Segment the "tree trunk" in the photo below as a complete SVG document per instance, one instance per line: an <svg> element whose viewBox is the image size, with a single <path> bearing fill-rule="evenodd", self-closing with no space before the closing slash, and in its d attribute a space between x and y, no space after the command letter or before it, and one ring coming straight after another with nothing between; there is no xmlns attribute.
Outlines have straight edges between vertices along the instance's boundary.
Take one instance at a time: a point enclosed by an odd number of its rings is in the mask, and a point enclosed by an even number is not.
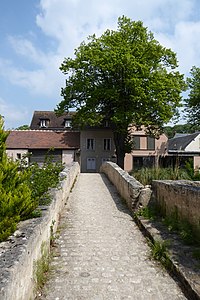
<svg viewBox="0 0 200 300"><path fill-rule="evenodd" d="M125 154L123 154L119 153L118 155L117 153L117 164L120 168L124 169L124 162Z"/></svg>
<svg viewBox="0 0 200 300"><path fill-rule="evenodd" d="M122 168L123 170L124 168L124 164L125 152L126 154L125 149L125 143L126 135L122 133L116 132L114 132L114 141L116 149L117 162L118 166Z"/></svg>

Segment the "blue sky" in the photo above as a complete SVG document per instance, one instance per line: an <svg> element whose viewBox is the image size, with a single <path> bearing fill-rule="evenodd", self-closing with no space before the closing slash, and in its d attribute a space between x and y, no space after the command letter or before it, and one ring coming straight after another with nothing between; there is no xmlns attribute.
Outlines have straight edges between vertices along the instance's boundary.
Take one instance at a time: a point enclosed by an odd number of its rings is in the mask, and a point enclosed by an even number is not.
<svg viewBox="0 0 200 300"><path fill-rule="evenodd" d="M95 33L100 36L107 28L112 29L116 28L118 17L124 15L134 20L142 20L145 26L154 33L155 38L164 46L170 48L177 53L180 71L187 77L192 66L200 66L200 0L76 0L0 0L0 114L4 116L6 129L12 129L24 124L29 124L34 110L53 110L61 99L60 92L65 82L65 78L58 68L65 57L72 56L76 47L91 34Z"/></svg>

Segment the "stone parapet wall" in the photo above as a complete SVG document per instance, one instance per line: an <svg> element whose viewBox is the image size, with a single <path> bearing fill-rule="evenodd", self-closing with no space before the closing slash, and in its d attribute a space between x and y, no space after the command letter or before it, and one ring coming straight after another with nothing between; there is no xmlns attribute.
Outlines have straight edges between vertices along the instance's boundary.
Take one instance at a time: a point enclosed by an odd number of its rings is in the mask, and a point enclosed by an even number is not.
<svg viewBox="0 0 200 300"><path fill-rule="evenodd" d="M126 171L122 170L116 163L109 162L105 162L101 167L100 171L105 174L114 185L121 196L126 202L129 209L133 212L140 206L145 206L149 202L151 195L151 190L148 186L144 186L138 181L133 177L129 175Z"/></svg>
<svg viewBox="0 0 200 300"><path fill-rule="evenodd" d="M9 239L8 241L0 243L0 299L5 300L9 300L13 299L18 300L27 300L34 299L35 286L34 271L36 263L42 256L41 250L44 244L47 251L49 251L51 234L56 232L59 220L60 214L66 202L75 180L80 171L80 167L78 163L74 163L70 166L66 167L60 175L61 178L60 185L57 189L52 189L51 192L53 199L52 203L47 207L42 207L42 217L34 219L27 220L19 224L18 229Z"/></svg>
<svg viewBox="0 0 200 300"><path fill-rule="evenodd" d="M174 181L168 180L163 181L153 181L152 187L154 196L156 202L160 207L163 213L164 214L169 216L176 213L181 220L186 220L193 225L198 235L200 235L200 182L195 182L186 180Z"/></svg>

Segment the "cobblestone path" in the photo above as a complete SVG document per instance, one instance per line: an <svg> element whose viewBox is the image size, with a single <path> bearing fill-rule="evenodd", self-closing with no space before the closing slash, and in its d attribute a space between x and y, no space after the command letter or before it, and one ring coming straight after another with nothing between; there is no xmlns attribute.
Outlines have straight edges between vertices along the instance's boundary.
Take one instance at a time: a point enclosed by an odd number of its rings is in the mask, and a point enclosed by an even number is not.
<svg viewBox="0 0 200 300"><path fill-rule="evenodd" d="M44 294L39 299L58 300L115 300L113 299L126 300L130 299L139 300L160 300L165 299L169 300L186 299L176 282L159 266L153 261L149 259L150 251L145 239L133 221L128 211L120 199L113 185L102 174L86 174L80 174L80 175L70 196L65 210L62 215L61 222L61 231L55 256L52 263L53 269L51 277L44 289Z"/></svg>

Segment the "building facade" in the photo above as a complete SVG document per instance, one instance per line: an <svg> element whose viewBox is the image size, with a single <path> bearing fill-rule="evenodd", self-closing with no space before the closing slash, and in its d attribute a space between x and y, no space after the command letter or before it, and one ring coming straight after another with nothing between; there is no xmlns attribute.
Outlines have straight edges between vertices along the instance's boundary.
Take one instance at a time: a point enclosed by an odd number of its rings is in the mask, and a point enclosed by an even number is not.
<svg viewBox="0 0 200 300"><path fill-rule="evenodd" d="M72 121L74 113L65 114L61 116L57 116L54 111L35 111L31 123L29 131L12 131L7 140L7 154L15 159L20 159L25 152L30 154L29 162L35 162L42 163L46 155L51 155L54 161L61 161L66 164L70 164L73 160L80 162L81 172L99 172L101 164L106 161L111 161L116 162L115 148L113 134L108 121L105 121L100 127L86 127L80 130L75 130L72 126ZM139 168L143 166L152 166L159 164L159 159L166 154L166 149L167 137L162 135L157 139L148 136L143 127L139 128L131 127L131 134L133 141L133 151L125 156L124 169L129 172L134 168Z"/></svg>

